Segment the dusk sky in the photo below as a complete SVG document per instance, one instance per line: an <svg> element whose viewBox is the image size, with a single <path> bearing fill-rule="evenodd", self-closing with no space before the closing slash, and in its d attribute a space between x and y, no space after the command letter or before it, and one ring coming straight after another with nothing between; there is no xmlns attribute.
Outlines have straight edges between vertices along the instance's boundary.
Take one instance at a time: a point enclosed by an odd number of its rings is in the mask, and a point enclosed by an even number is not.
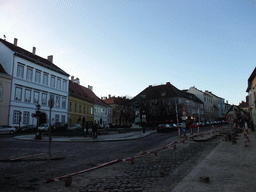
<svg viewBox="0 0 256 192"><path fill-rule="evenodd" d="M256 65L256 4L254 0L119 0L0 0L0 37L12 43L14 38L18 38L18 46L30 51L36 46L36 55L45 58L49 55L53 55L53 63L71 75L80 78L81 85L86 86L91 85L95 94L99 97L108 96L125 96L134 97L150 85L160 85L169 82L176 87L181 90L194 86L203 91L207 90L218 96L228 100L229 104L238 104L245 99L248 79Z"/></svg>

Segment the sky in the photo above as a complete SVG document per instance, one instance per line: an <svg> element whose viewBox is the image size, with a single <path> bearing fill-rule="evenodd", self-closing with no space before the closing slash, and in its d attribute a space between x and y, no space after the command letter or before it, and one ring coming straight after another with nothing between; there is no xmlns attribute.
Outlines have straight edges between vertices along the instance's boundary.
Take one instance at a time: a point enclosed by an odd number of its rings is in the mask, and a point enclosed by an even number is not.
<svg viewBox="0 0 256 192"><path fill-rule="evenodd" d="M247 94L248 79L256 66L256 0L219 0L213 1L201 0L73 0L0 0L0 38L4 39L4 34L7 41L13 43L14 38L18 38L18 46L32 52L32 47L36 47L36 54L44 58L53 54L53 63L72 76L80 79L80 84L86 87L91 85L95 94L100 98L108 95L134 97L150 85L156 86L169 82L180 90L187 89L193 86L202 91L207 90L233 104L237 105L246 98Z"/></svg>

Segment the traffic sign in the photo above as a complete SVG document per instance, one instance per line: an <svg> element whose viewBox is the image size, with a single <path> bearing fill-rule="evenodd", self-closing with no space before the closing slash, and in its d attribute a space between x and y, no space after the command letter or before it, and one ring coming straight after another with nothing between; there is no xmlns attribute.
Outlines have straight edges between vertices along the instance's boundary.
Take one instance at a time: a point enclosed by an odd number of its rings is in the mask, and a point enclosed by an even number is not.
<svg viewBox="0 0 256 192"><path fill-rule="evenodd" d="M235 119L233 115L231 114L230 113L227 117L227 121L230 122L234 122Z"/></svg>

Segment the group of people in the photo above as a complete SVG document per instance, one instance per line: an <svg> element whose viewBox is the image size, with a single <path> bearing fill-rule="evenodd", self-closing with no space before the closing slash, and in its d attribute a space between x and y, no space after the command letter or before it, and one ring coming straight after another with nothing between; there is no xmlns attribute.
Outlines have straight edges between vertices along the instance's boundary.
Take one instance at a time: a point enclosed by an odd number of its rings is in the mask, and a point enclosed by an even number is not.
<svg viewBox="0 0 256 192"><path fill-rule="evenodd" d="M93 129L92 130L92 138L95 139L97 138L98 134L98 130L100 126L98 124L94 123L90 126L91 125L87 124L85 125L86 133L85 131L85 136L89 136L89 128Z"/></svg>

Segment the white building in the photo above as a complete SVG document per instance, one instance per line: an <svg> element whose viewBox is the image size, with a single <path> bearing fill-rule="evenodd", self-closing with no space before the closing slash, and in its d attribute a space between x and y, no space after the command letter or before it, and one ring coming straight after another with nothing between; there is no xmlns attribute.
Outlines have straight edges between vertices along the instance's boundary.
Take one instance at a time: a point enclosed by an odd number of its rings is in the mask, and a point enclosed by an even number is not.
<svg viewBox="0 0 256 192"><path fill-rule="evenodd" d="M187 91L190 93L191 93L198 97L204 104L204 113L205 111L204 120L207 121L213 121L215 120L214 115L214 109L213 100L213 96L207 92L204 92L194 87L190 87Z"/></svg>
<svg viewBox="0 0 256 192"><path fill-rule="evenodd" d="M69 75L53 63L53 56L48 56L48 60L36 55L36 49L34 46L32 52L27 51L17 46L17 39L14 39L14 44L7 42L6 40L0 39L0 62L6 71L12 78L10 93L10 100L8 124L14 126L20 126L28 124L37 124L37 117L32 117L36 112L36 105L39 104L41 113L38 124L50 122L48 102L50 98L54 98L55 103L52 109L52 116L51 114L52 123L57 122L67 122L68 111L67 107L68 97L68 85Z"/></svg>

